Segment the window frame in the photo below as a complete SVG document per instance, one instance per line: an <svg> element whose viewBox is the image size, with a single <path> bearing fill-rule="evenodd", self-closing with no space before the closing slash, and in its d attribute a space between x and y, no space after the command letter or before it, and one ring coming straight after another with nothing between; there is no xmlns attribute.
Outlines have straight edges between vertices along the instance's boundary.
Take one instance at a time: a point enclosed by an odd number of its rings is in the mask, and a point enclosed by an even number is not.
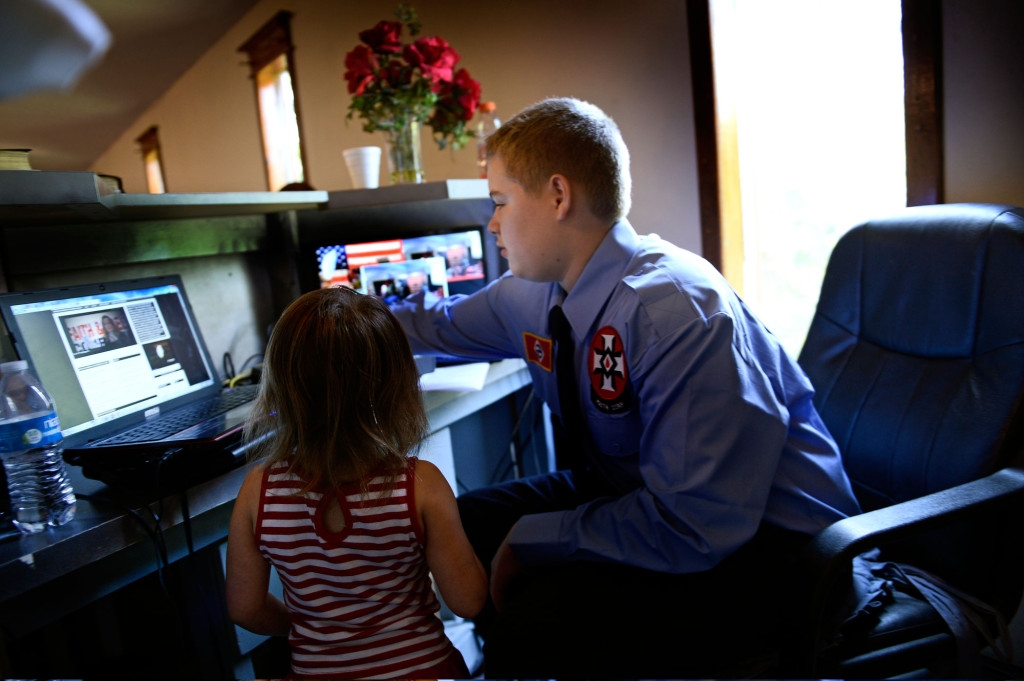
<svg viewBox="0 0 1024 681"><path fill-rule="evenodd" d="M943 141L941 4L932 0L901 0L904 65L905 117L907 169L907 206L944 203L944 148ZM687 16L692 74L701 224L702 255L724 274L729 269L730 280L737 268L731 266L729 249L723 247L723 210L734 210L721 198L728 189L720 171L731 161L719 154L716 100L712 54L709 0L687 0ZM742 259L742 247L737 252Z"/></svg>
<svg viewBox="0 0 1024 681"><path fill-rule="evenodd" d="M250 71L249 76L252 82L260 131L260 142L268 190L273 190L263 126L264 117L261 109L258 73L265 67L283 55L291 83L295 117L298 130L299 158L302 168L302 182L310 184L310 176L304 140L301 108L298 90L298 82L290 24L293 13L282 9L264 25L237 50L246 54Z"/></svg>
<svg viewBox="0 0 1024 681"><path fill-rule="evenodd" d="M159 139L157 125L152 125L135 140L140 147L144 165L144 171L148 193L167 193L167 187L166 176ZM159 173L160 191L154 191L149 171L149 162L148 158L150 154L155 154L156 165Z"/></svg>

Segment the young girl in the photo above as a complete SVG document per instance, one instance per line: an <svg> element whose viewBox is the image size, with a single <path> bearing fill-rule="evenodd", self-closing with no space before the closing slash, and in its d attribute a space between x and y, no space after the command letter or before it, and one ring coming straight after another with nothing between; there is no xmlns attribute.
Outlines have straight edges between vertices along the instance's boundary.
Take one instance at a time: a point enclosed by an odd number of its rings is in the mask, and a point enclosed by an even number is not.
<svg viewBox="0 0 1024 681"><path fill-rule="evenodd" d="M409 456L426 434L427 422L418 387L418 372L405 334L385 304L343 287L312 292L300 297L283 313L268 343L258 400L246 436L259 444L257 457L263 459L243 481L230 523L226 583L228 613L238 625L257 633L290 637L294 678L465 678L469 675L461 655L445 636L429 574L432 574L445 604L457 615L473 618L483 606L487 591L486 575L465 536L452 490L436 466ZM267 592L271 564L276 568L284 587L284 602Z"/></svg>

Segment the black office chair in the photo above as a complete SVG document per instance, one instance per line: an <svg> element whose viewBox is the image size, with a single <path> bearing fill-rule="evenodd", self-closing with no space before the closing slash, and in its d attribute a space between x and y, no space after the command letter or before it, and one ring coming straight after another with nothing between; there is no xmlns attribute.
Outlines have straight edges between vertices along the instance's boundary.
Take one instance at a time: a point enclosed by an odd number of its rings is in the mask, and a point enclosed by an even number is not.
<svg viewBox="0 0 1024 681"><path fill-rule="evenodd" d="M817 389L815 403L837 443L865 514L836 523L816 538L807 556L810 601L781 671L802 677L873 678L903 675L940 677L993 676L1022 678L1022 668L1010 666L987 672L979 652L987 645L986 636L956 636L940 615L903 577L912 567L940 577L946 584L987 605L1009 622L1017 610L1024 587L1024 534L1021 530L1024 459L1024 209L985 203L917 207L857 226L842 237L831 255L813 322L798 360ZM903 571L890 565L872 586L883 588L844 625L840 602L854 593L850 559L879 545L882 561L909 566ZM995 615L973 607L993 638L998 632Z"/></svg>

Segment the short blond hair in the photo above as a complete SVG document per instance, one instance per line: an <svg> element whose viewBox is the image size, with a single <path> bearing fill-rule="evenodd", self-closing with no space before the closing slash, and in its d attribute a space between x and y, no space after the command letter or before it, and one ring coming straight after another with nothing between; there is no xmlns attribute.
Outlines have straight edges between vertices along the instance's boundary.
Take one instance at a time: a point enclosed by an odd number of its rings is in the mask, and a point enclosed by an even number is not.
<svg viewBox="0 0 1024 681"><path fill-rule="evenodd" d="M631 202L631 181L628 150L614 121L595 105L573 98L553 98L541 101L523 110L502 124L486 141L487 159L497 156L501 158L507 174L533 193L539 191L552 175L561 174L581 189L587 204L594 215L611 223L627 216Z"/></svg>

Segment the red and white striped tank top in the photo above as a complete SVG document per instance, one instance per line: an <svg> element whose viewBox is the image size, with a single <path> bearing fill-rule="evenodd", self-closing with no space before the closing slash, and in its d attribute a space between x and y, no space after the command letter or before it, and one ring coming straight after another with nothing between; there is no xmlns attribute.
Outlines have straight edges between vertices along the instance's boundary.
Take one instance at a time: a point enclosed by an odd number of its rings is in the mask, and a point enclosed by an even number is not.
<svg viewBox="0 0 1024 681"><path fill-rule="evenodd" d="M415 509L413 477L415 459L389 494L378 479L370 482L368 497L364 498L357 484L326 494L314 492L301 493L304 481L288 473L286 464L277 464L264 472L256 534L259 550L275 567L284 586L284 600L291 615L292 673L297 676L365 679L388 678L457 678L464 667L461 656L449 641L437 613L439 604L432 588L424 552L424 535ZM322 519L333 495L338 501L345 518L345 526L338 534L329 532Z"/></svg>

